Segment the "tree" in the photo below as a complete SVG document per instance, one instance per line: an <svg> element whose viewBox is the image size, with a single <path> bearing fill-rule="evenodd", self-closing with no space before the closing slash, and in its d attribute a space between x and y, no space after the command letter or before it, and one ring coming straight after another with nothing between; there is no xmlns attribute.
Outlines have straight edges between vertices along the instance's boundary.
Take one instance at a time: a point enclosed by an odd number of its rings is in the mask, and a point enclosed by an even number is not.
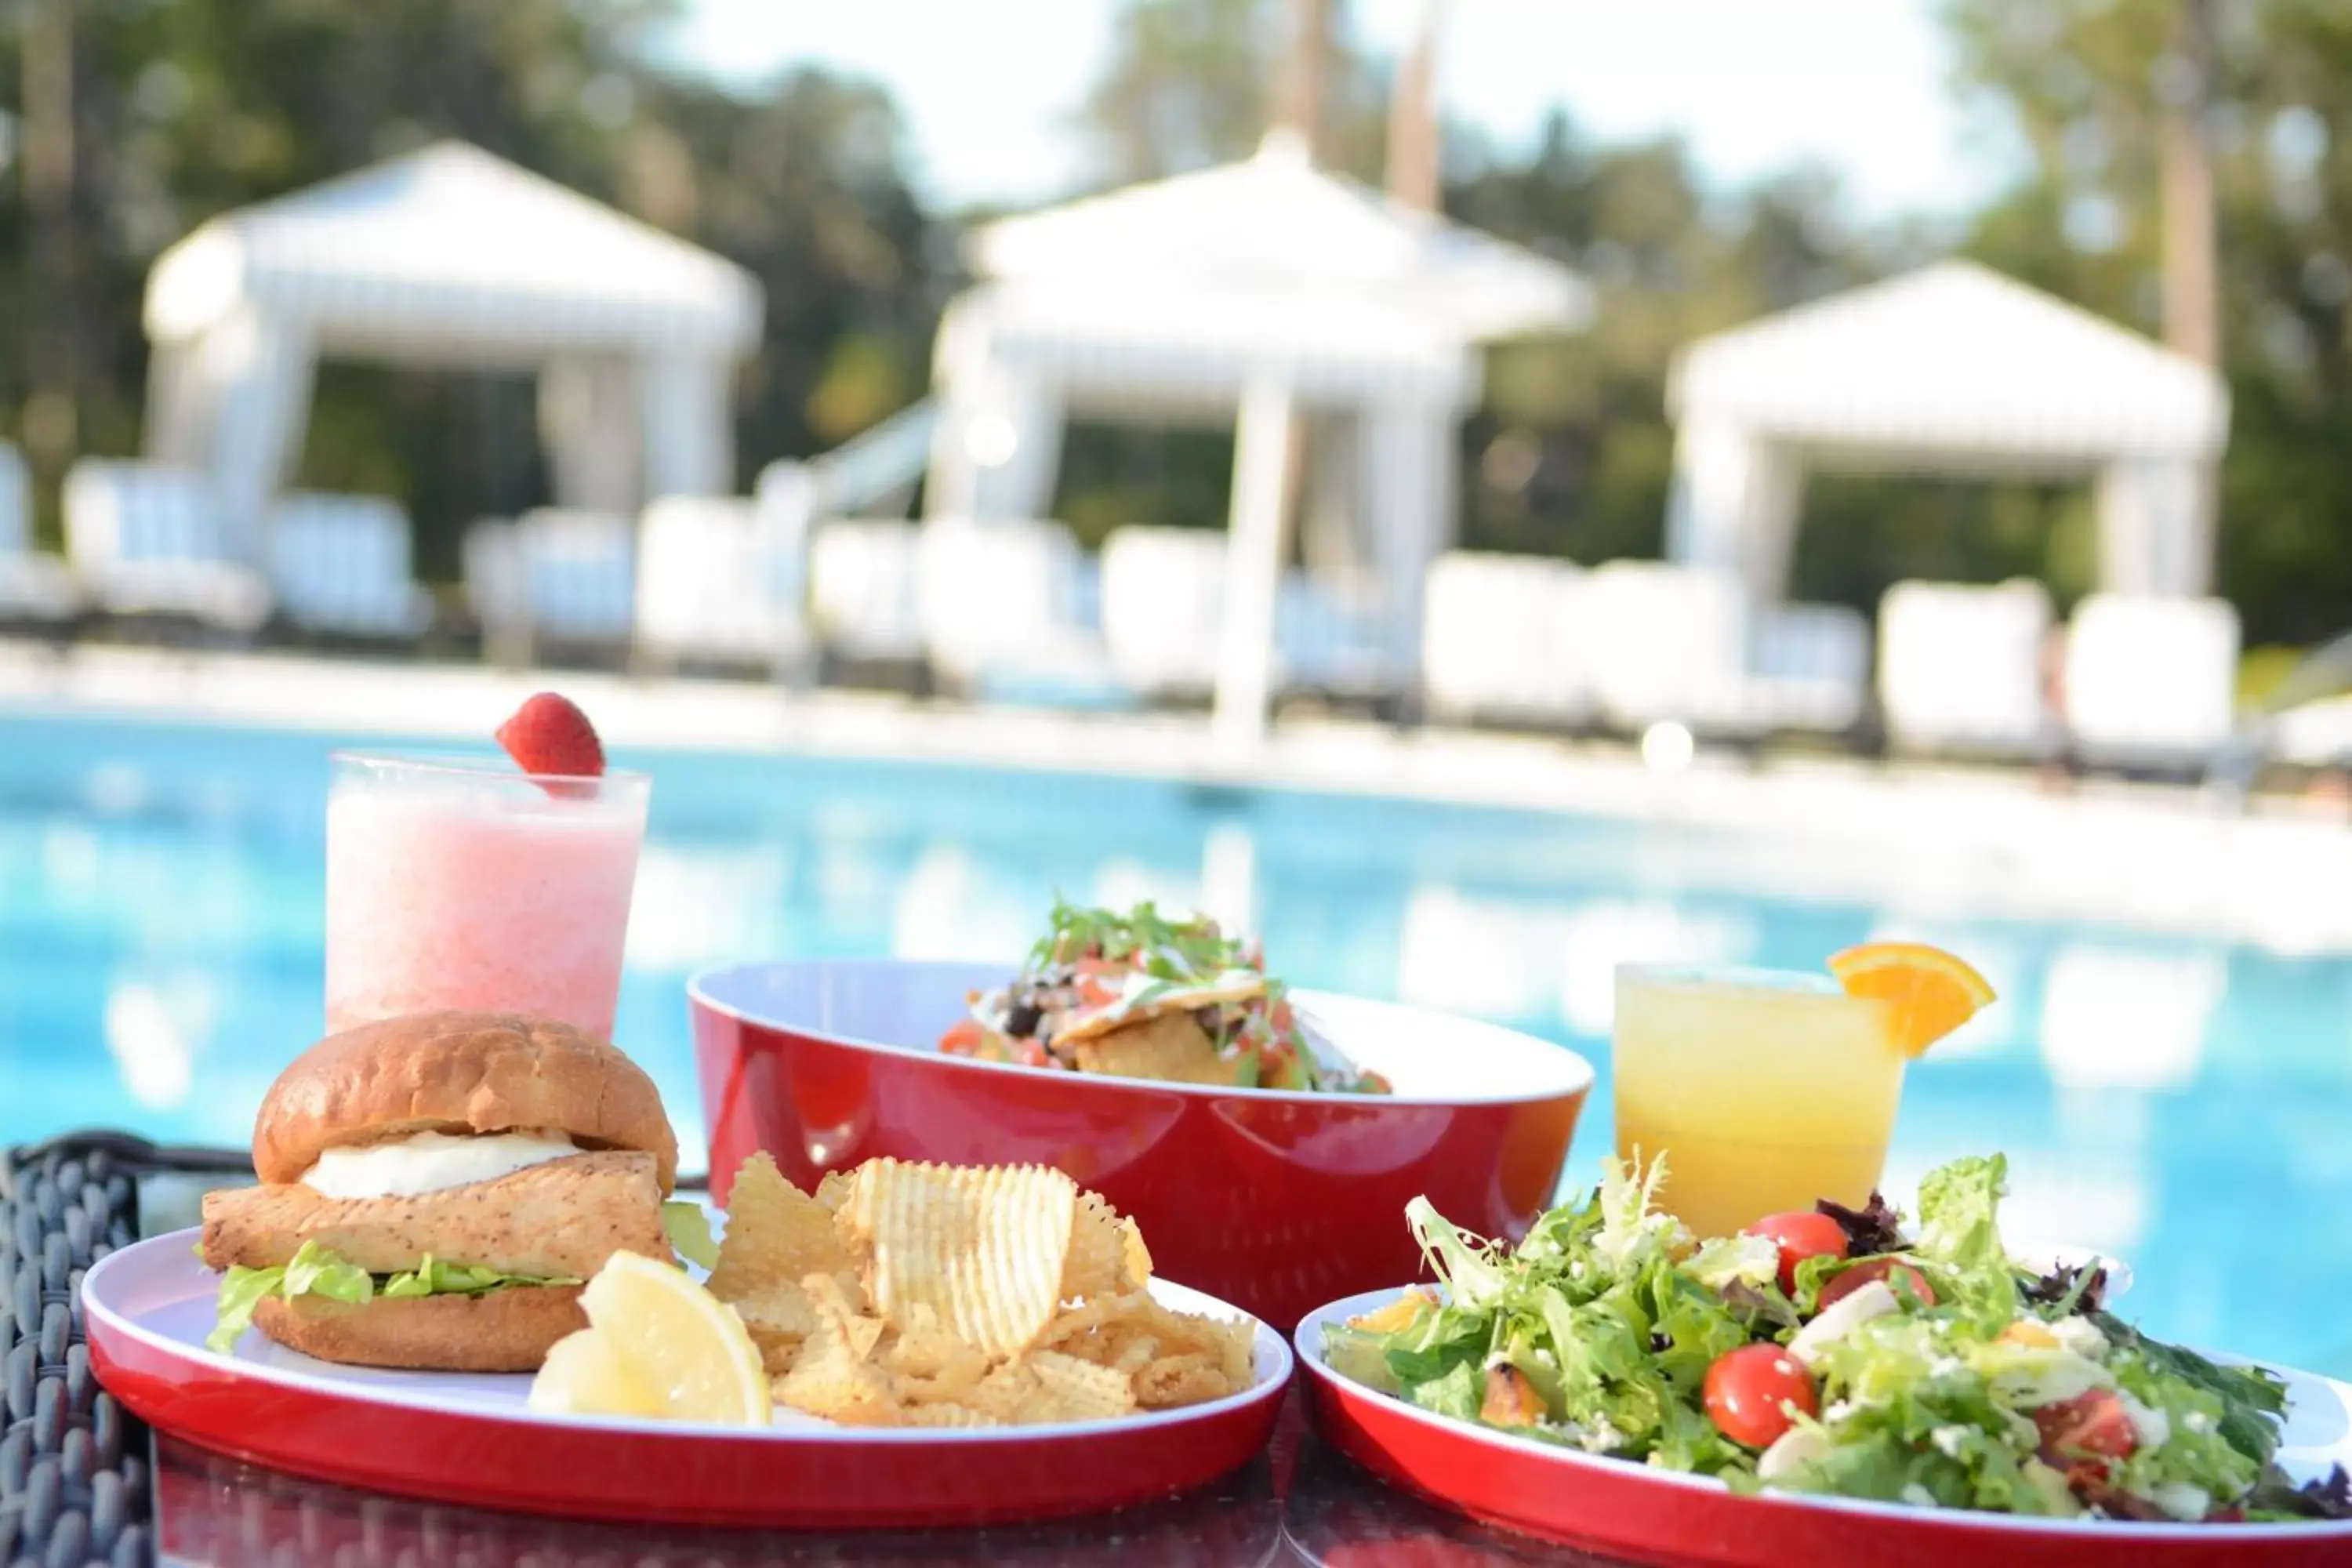
<svg viewBox="0 0 2352 1568"><path fill-rule="evenodd" d="M2314 642L2352 625L2352 13L2312 0L2245 0L2216 8L2204 121L2218 219L2221 356L2232 397L2232 431L2221 474L2218 576L2254 641ZM2168 116L2195 68L2181 52L2181 0L2059 0L2035 6L1955 0L1948 7L1967 87L2021 129L2034 156L2032 178L1975 224L1967 248L1988 262L2148 331L2162 332L2165 163Z"/></svg>
<svg viewBox="0 0 2352 1568"><path fill-rule="evenodd" d="M645 64L644 30L669 11L665 0L405 0L398 5L322 6L312 0L83 0L74 5L74 159L63 242L74 258L74 289L59 332L77 404L79 450L113 455L136 449L146 361L139 308L146 271L165 247L213 214L281 194L442 137L460 137L732 257L768 285L767 336L745 378L740 447L746 479L764 460L832 443L902 402L920 382L934 310L934 231L908 192L895 109L874 88L804 72L739 99L704 83L672 80ZM543 500L530 384L519 376L430 374L331 363L322 366L302 482L394 494L418 520L420 567L432 575L454 570L457 532L472 517ZM61 221L13 181L0 187L0 301L31 299L26 266L37 228ZM0 434L23 437L32 310L0 310ZM26 81L24 34L0 31L0 94Z"/></svg>

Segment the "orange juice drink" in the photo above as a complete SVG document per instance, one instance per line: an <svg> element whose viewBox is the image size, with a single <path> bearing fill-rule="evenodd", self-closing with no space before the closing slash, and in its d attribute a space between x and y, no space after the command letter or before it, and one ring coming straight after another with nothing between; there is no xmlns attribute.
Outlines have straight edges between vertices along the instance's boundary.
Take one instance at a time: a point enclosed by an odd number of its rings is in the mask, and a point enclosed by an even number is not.
<svg viewBox="0 0 2352 1568"><path fill-rule="evenodd" d="M1647 1162L1663 1153L1668 1166L1660 1201L1702 1237L1729 1235L1767 1214L1811 1208L1822 1197L1859 1208L1876 1186L1893 1131L1907 1059L1886 1002L1848 995L1828 974L1637 965L1618 969L1612 1051L1618 1153Z"/></svg>

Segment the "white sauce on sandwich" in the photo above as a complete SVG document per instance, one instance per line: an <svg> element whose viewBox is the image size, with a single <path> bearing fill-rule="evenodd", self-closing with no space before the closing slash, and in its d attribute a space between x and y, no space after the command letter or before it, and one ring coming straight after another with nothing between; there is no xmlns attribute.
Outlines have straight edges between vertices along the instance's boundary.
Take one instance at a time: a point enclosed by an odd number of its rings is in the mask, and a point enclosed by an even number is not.
<svg viewBox="0 0 2352 1568"><path fill-rule="evenodd" d="M427 1131L392 1142L323 1150L315 1164L299 1178L301 1184L333 1200L413 1196L497 1179L530 1166L575 1155L581 1152L569 1139L551 1132L510 1132L476 1136L455 1136Z"/></svg>

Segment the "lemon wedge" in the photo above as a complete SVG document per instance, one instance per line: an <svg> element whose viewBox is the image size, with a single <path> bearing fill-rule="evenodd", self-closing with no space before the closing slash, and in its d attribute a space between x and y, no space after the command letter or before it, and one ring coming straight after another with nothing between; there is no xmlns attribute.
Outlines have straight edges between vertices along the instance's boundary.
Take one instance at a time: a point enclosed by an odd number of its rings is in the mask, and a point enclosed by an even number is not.
<svg viewBox="0 0 2352 1568"><path fill-rule="evenodd" d="M643 1416L684 1421L763 1426L772 1418L770 1385L758 1352L739 1315L679 1269L634 1253L614 1253L583 1291L582 1304L592 1326L554 1345L530 1391L530 1407L551 1412Z"/></svg>

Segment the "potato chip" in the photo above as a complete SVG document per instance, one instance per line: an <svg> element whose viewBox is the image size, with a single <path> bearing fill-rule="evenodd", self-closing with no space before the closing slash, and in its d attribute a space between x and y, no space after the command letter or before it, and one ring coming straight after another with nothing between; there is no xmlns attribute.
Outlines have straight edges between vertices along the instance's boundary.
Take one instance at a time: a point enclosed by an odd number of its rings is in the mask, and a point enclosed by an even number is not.
<svg viewBox="0 0 2352 1568"><path fill-rule="evenodd" d="M837 1323L858 1362L869 1360L887 1326L882 1319L865 1315L836 1276L811 1275L803 1281L802 1288L816 1317Z"/></svg>
<svg viewBox="0 0 2352 1568"><path fill-rule="evenodd" d="M1219 1399L1237 1391L1210 1357L1198 1352L1158 1358L1133 1373L1132 1385L1135 1403L1144 1408L1170 1408Z"/></svg>
<svg viewBox="0 0 2352 1568"><path fill-rule="evenodd" d="M1076 1222L1077 1188L1066 1173L1041 1167L1003 1167L976 1170L877 1160L861 1167L839 1218L845 1234L866 1252L864 1274L874 1308L885 1318L898 1319L915 1304L929 1305L958 1337L997 1358L1025 1350L1057 1313Z"/></svg>
<svg viewBox="0 0 2352 1568"><path fill-rule="evenodd" d="M772 1375L787 1371L801 1343L817 1324L816 1312L805 1291L796 1285L779 1282L730 1303L743 1321Z"/></svg>
<svg viewBox="0 0 2352 1568"><path fill-rule="evenodd" d="M814 1195L816 1202L831 1214L837 1214L845 1203L854 1182L854 1172L829 1171L821 1178Z"/></svg>
<svg viewBox="0 0 2352 1568"><path fill-rule="evenodd" d="M876 1360L887 1371L900 1380L930 1380L951 1388L968 1388L986 1374L990 1364L988 1355L942 1329L931 1309L919 1304L881 1346Z"/></svg>
<svg viewBox="0 0 2352 1568"><path fill-rule="evenodd" d="M943 1402L910 1406L904 1411L904 1424L910 1426L939 1428L980 1428L1003 1426L1000 1419L985 1411L957 1403Z"/></svg>
<svg viewBox="0 0 2352 1568"><path fill-rule="evenodd" d="M1023 1419L1036 1422L1108 1419L1127 1414L1137 1408L1137 1398L1129 1376L1109 1367L1098 1366L1056 1352L1042 1351L1030 1353L1025 1362L1039 1384L1038 1395L1024 1404Z"/></svg>
<svg viewBox="0 0 2352 1568"><path fill-rule="evenodd" d="M972 1407L984 1411L1003 1423L1018 1422L1021 1410L1036 1399L1042 1390L1034 1371L1020 1362L1011 1361L999 1364L970 1390L965 1399Z"/></svg>
<svg viewBox="0 0 2352 1568"><path fill-rule="evenodd" d="M708 1279L708 1288L719 1300L731 1302L761 1294L781 1285L794 1285L808 1275L850 1270L855 1265L835 1231L832 1214L783 1178L771 1156L759 1152L745 1163L735 1178L718 1262Z"/></svg>
<svg viewBox="0 0 2352 1568"><path fill-rule="evenodd" d="M1127 1284L1133 1289L1140 1289L1147 1287L1151 1277L1152 1261L1139 1227L1132 1217L1122 1218L1120 1223Z"/></svg>
<svg viewBox="0 0 2352 1568"><path fill-rule="evenodd" d="M852 1343L842 1317L821 1312L819 1325L803 1342L789 1372L774 1383L772 1393L778 1403L848 1426L893 1426L902 1424L903 1416L886 1374L865 1363Z"/></svg>
<svg viewBox="0 0 2352 1568"><path fill-rule="evenodd" d="M1064 1300L1081 1300L1118 1291L1128 1283L1125 1223L1101 1196L1089 1192L1078 1195L1069 1254L1062 1280L1061 1294Z"/></svg>

